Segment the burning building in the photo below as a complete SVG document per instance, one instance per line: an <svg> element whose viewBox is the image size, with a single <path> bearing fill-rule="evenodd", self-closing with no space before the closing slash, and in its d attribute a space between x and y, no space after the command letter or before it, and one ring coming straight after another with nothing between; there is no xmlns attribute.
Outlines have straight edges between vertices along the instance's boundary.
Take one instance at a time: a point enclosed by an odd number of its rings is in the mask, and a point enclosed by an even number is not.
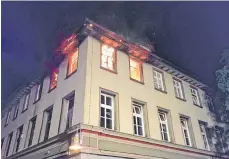
<svg viewBox="0 0 229 159"><path fill-rule="evenodd" d="M20 158L25 159L57 158L92 159L122 159L127 158L140 159L147 158L154 159L158 158L179 159L189 158L194 159L209 159L215 157L215 151L214 140L209 136L209 131L214 125L210 110L206 103L204 90L207 86L179 69L172 64L155 55L155 46L143 44L135 44L127 41L122 37L86 18L85 24L81 27L62 43L55 52L53 59L48 64L50 70L41 77L20 89L12 95L3 111L2 124L2 157L12 159Z"/></svg>

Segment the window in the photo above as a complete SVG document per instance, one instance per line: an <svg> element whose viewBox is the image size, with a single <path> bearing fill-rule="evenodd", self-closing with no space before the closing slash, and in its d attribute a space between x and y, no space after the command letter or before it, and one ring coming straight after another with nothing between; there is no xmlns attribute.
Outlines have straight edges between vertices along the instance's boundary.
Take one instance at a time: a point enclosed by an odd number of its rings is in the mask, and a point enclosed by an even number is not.
<svg viewBox="0 0 229 159"><path fill-rule="evenodd" d="M203 147L204 145L204 149L209 150L209 146L206 132L206 125L202 123L199 123L201 135L204 143Z"/></svg>
<svg viewBox="0 0 229 159"><path fill-rule="evenodd" d="M218 153L219 152L225 152L225 148L224 144L225 144L223 139L223 135L224 129L221 127L216 126L215 129L215 134L216 140L215 147Z"/></svg>
<svg viewBox="0 0 229 159"><path fill-rule="evenodd" d="M102 44L101 53L101 67L107 69L111 71L116 71L116 53L114 48L107 45Z"/></svg>
<svg viewBox="0 0 229 159"><path fill-rule="evenodd" d="M19 109L19 105L20 107L19 103L18 103L15 108L14 115L13 119L16 119L18 115Z"/></svg>
<svg viewBox="0 0 229 159"><path fill-rule="evenodd" d="M100 97L100 126L108 129L114 129L114 96L108 94L104 92L101 92Z"/></svg>
<svg viewBox="0 0 229 159"><path fill-rule="evenodd" d="M166 141L170 141L169 128L168 126L167 113L163 111L159 111L159 116L160 128L161 132L162 140Z"/></svg>
<svg viewBox="0 0 229 159"><path fill-rule="evenodd" d="M42 84L41 83L36 86L36 90L34 102L38 101L40 99L42 90Z"/></svg>
<svg viewBox="0 0 229 159"><path fill-rule="evenodd" d="M67 120L66 129L70 128L72 125L73 110L74 104L74 95L72 95L68 100L68 109Z"/></svg>
<svg viewBox="0 0 229 159"><path fill-rule="evenodd" d="M173 79L174 88L176 97L181 98L179 99L184 99L183 91L182 87L182 83L180 81Z"/></svg>
<svg viewBox="0 0 229 159"><path fill-rule="evenodd" d="M1 149L2 149L4 141L4 138L2 138L1 141Z"/></svg>
<svg viewBox="0 0 229 159"><path fill-rule="evenodd" d="M28 143L28 146L31 146L33 139L35 129L36 121L36 117L30 120L30 125L29 123L30 127L30 131Z"/></svg>
<svg viewBox="0 0 229 159"><path fill-rule="evenodd" d="M69 54L68 59L68 65L67 76L69 76L77 70L78 64L78 49L74 50L73 52Z"/></svg>
<svg viewBox="0 0 229 159"><path fill-rule="evenodd" d="M53 90L55 87L56 89L58 77L58 70L55 71L53 71L50 78L50 86L49 91Z"/></svg>
<svg viewBox="0 0 229 159"><path fill-rule="evenodd" d="M188 119L186 118L181 117L180 119L181 125L182 130L184 139L186 145L191 146L193 145L191 145L191 141L190 134L188 124Z"/></svg>
<svg viewBox="0 0 229 159"><path fill-rule="evenodd" d="M137 80L138 81L143 82L142 73L142 65L141 61L138 60L131 57L130 58L130 75L131 79Z"/></svg>
<svg viewBox="0 0 229 159"><path fill-rule="evenodd" d="M15 153L18 152L21 140L23 136L23 125L19 127L17 131L15 145L15 150L14 151Z"/></svg>
<svg viewBox="0 0 229 159"><path fill-rule="evenodd" d="M27 93L24 98L23 112L28 109L29 102L30 94L31 93Z"/></svg>
<svg viewBox="0 0 229 159"><path fill-rule="evenodd" d="M208 106L210 112L215 112L215 108L214 107L212 98L210 96L206 95L205 98L206 96L206 101L205 99L206 103L207 107Z"/></svg>
<svg viewBox="0 0 229 159"><path fill-rule="evenodd" d="M7 126L10 118L11 113L11 109L10 109L7 114L6 119L5 126Z"/></svg>
<svg viewBox="0 0 229 159"><path fill-rule="evenodd" d="M143 136L145 135L144 132L144 120L143 111L143 107L144 105L140 103L133 101L132 106L133 104L133 113L134 129L134 134L139 136Z"/></svg>
<svg viewBox="0 0 229 159"><path fill-rule="evenodd" d="M9 155L9 151L11 144L13 133L13 132L9 134L8 137L6 148L6 155L5 153L6 157Z"/></svg>
<svg viewBox="0 0 229 159"><path fill-rule="evenodd" d="M199 95L197 89L191 87L192 100L193 100L194 105L200 106L200 102Z"/></svg>
<svg viewBox="0 0 229 159"><path fill-rule="evenodd" d="M44 141L48 139L49 135L50 128L51 124L52 112L52 108L49 108L49 109L45 111L46 122L45 127Z"/></svg>
<svg viewBox="0 0 229 159"><path fill-rule="evenodd" d="M163 76L163 74L155 70L153 70L154 85L155 88L162 91L166 91L165 90L163 79L164 81Z"/></svg>

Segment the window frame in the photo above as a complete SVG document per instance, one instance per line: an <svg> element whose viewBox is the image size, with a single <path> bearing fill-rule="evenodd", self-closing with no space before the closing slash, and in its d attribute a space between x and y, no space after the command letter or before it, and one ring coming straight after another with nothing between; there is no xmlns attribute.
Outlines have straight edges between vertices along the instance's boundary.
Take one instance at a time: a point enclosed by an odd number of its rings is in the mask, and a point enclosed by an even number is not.
<svg viewBox="0 0 229 159"><path fill-rule="evenodd" d="M30 118L29 125L29 130L30 128L29 132L28 145L29 148L31 146L33 141L35 129L36 128L36 124L37 116L33 117L31 120ZM34 125L34 130L33 128Z"/></svg>
<svg viewBox="0 0 229 159"><path fill-rule="evenodd" d="M193 142L192 142L190 130L189 124L190 120L189 122L190 119L186 117L182 116L180 116L180 123L183 137L185 146L193 147L191 146L193 146ZM188 138L187 136L189 142L189 146L187 143L186 138L184 131L185 130L187 131ZM182 120L185 121L186 125L185 123L186 126L184 130L184 128L181 122Z"/></svg>
<svg viewBox="0 0 229 159"><path fill-rule="evenodd" d="M70 53L69 52L69 56L71 56L71 58L68 58L67 70L66 77L65 79L69 78L71 76L76 72L77 72L78 68L79 58L79 48L78 47L76 48ZM70 73L69 70L70 65L70 61L68 60L72 59L72 54L73 56L75 52L76 53L77 51L77 58L76 65L76 69Z"/></svg>
<svg viewBox="0 0 229 159"><path fill-rule="evenodd" d="M8 157L9 155L10 148L12 143L13 133L12 131L8 136L7 141L7 143L5 151L5 156Z"/></svg>
<svg viewBox="0 0 229 159"><path fill-rule="evenodd" d="M145 137L146 135L144 115L145 115L144 112L144 108L145 104L136 100L132 100L132 108L133 124L133 134L137 136L140 136ZM136 109L133 108L137 107L139 108L140 106L140 114L136 113ZM139 134L139 130L138 128L139 126L142 127L142 135ZM141 120L141 124L143 125L139 125L138 122L137 118L140 118ZM135 131L135 125L136 127L136 134Z"/></svg>
<svg viewBox="0 0 229 159"><path fill-rule="evenodd" d="M144 84L143 68L143 62L140 60L132 56L129 56L129 73L130 79L134 81L139 83ZM131 60L136 62L139 63L140 67L139 65L140 73L140 80L135 79L131 77L131 67L130 63L131 65Z"/></svg>
<svg viewBox="0 0 229 159"><path fill-rule="evenodd" d="M22 111L22 113L26 111L28 109L30 97L31 91L27 93L26 93L24 97L24 101Z"/></svg>
<svg viewBox="0 0 229 159"><path fill-rule="evenodd" d="M203 107L201 105L201 101L199 93L199 90L196 88L192 86L190 86L190 89L192 98L193 104L199 107ZM197 103L194 102L193 95L194 95L193 92L193 90L196 94L195 95L198 101Z"/></svg>
<svg viewBox="0 0 229 159"><path fill-rule="evenodd" d="M110 72L113 73L117 74L117 49L116 49L113 47L107 44L103 43L101 43L100 48L100 68ZM113 56L114 60L113 67L114 65L114 70L110 69L106 67L103 67L102 64L102 57L103 53L102 55L102 49L103 45L105 45L114 49L114 53L113 51L114 55Z"/></svg>
<svg viewBox="0 0 229 159"><path fill-rule="evenodd" d="M1 150L2 150L5 139L4 136L1 140Z"/></svg>
<svg viewBox="0 0 229 159"><path fill-rule="evenodd" d="M45 117L46 119L44 127L45 128L44 133L43 141L47 141L49 138L50 131L51 125L51 123L53 115L52 112L53 114L53 106L52 106L48 108L43 112L46 114L43 114L47 117ZM49 114L51 116L50 119L51 120L47 120L49 119ZM44 118L43 119L44 121Z"/></svg>
<svg viewBox="0 0 229 159"><path fill-rule="evenodd" d="M66 130L73 126L72 121L73 117L73 113L75 101L75 93L72 93L66 100L68 101L68 105L67 120L65 130ZM71 119L68 118L70 118L69 115L70 111L69 113L70 109L68 108L70 107L69 103L70 105L70 100L73 100L73 105L71 107L71 112L72 110L71 114L72 112Z"/></svg>
<svg viewBox="0 0 229 159"><path fill-rule="evenodd" d="M13 120L15 120L17 118L19 111L20 107L20 103L19 103L17 104L16 104L13 116Z"/></svg>
<svg viewBox="0 0 229 159"><path fill-rule="evenodd" d="M5 123L4 127L6 127L7 126L9 122L12 109L13 108L9 109L8 113L7 114Z"/></svg>
<svg viewBox="0 0 229 159"><path fill-rule="evenodd" d="M184 91L183 85L182 81L174 77L173 78L173 85L174 89L175 97L181 100L186 101ZM177 86L175 86L174 81L180 84L179 85L180 92L182 96L182 97L177 96L176 91Z"/></svg>
<svg viewBox="0 0 229 159"><path fill-rule="evenodd" d="M20 125L22 126L18 127L15 140L14 146L13 153L17 153L20 147L21 141L23 137L23 131L24 125Z"/></svg>
<svg viewBox="0 0 229 159"><path fill-rule="evenodd" d="M171 137L169 128L168 113L169 112L159 109L158 112L159 123L160 127L161 137L162 140L167 142L171 142ZM164 131L161 130L163 130L162 125L163 124L167 125L166 126L167 136L168 140L163 139L165 138L164 135ZM165 121L162 121L160 117L161 114L163 114L165 118Z"/></svg>
<svg viewBox="0 0 229 159"><path fill-rule="evenodd" d="M199 121L200 135L201 133L202 140L204 145L203 146L204 149L210 151L210 147L207 134L206 131L206 129L207 123L205 123L201 121ZM204 137L203 137L204 135L206 140L207 146L206 148L205 144Z"/></svg>
<svg viewBox="0 0 229 159"><path fill-rule="evenodd" d="M57 87L57 84L59 76L59 70L55 70L54 72L53 70L50 76L50 80L48 81L50 81L49 85L49 89L48 93L49 93ZM54 77L53 76L54 73L57 74L57 78L56 83L54 87L50 87L52 86L52 82Z"/></svg>
<svg viewBox="0 0 229 159"><path fill-rule="evenodd" d="M99 125L100 127L111 130L115 130L115 95L103 90L100 90L100 110ZM111 100L111 106L105 104L106 102L106 97L110 98ZM108 128L107 125L107 118L111 120L111 124L112 124L111 128ZM111 118L106 117L107 109L111 111ZM104 119L104 127L101 125L102 119L103 117ZM102 104L102 94L104 97L104 104ZM102 108L104 108L104 118L102 115Z"/></svg>
<svg viewBox="0 0 229 159"><path fill-rule="evenodd" d="M157 69L153 68L153 77L154 89L160 91L164 93L168 93L166 91L165 79L164 76L164 72ZM159 80L157 79L155 79L154 73L157 73L155 74L159 73L161 76L161 85L163 89L156 88L158 87L154 84L157 83L157 85L158 85L157 81Z"/></svg>
<svg viewBox="0 0 229 159"><path fill-rule="evenodd" d="M38 102L40 100L42 92L43 83L40 83L36 85L36 90L35 94L34 103ZM39 88L39 89L38 90L38 88Z"/></svg>

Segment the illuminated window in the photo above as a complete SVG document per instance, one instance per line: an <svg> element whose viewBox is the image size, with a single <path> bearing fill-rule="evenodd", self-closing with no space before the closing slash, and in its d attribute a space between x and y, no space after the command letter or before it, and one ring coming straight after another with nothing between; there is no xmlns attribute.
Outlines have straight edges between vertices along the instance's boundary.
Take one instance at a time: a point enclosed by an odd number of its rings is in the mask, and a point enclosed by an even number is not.
<svg viewBox="0 0 229 159"><path fill-rule="evenodd" d="M102 46L101 61L101 67L102 67L109 70L114 71L116 71L116 58L115 49L106 45L103 44Z"/></svg>
<svg viewBox="0 0 229 159"><path fill-rule="evenodd" d="M134 128L134 134L140 136L144 136L144 124L143 107L144 105L140 103L133 101L133 112Z"/></svg>
<svg viewBox="0 0 229 159"><path fill-rule="evenodd" d="M181 126L182 130L185 143L187 146L192 146L191 141L189 129L188 123L188 119L182 117L180 118Z"/></svg>
<svg viewBox="0 0 229 159"><path fill-rule="evenodd" d="M57 85L58 75L58 71L53 71L50 79L50 90L54 89Z"/></svg>
<svg viewBox="0 0 229 159"><path fill-rule="evenodd" d="M155 88L162 91L166 91L165 90L163 79L163 74L162 73L155 70L153 70L154 85Z"/></svg>
<svg viewBox="0 0 229 159"><path fill-rule="evenodd" d="M100 96L101 100L100 107L100 126L108 129L114 129L114 96L108 94L104 92L101 92Z"/></svg>
<svg viewBox="0 0 229 159"><path fill-rule="evenodd" d="M67 76L71 75L73 73L77 70L78 62L78 49L76 49L73 53L69 54L68 61L68 67Z"/></svg>
<svg viewBox="0 0 229 159"><path fill-rule="evenodd" d="M193 103L196 105L200 106L200 102L199 95L197 89L191 87L191 91Z"/></svg>
<svg viewBox="0 0 229 159"><path fill-rule="evenodd" d="M204 149L209 150L209 146L206 132L206 125L202 123L199 123L201 135L204 143L203 147L204 145Z"/></svg>
<svg viewBox="0 0 229 159"><path fill-rule="evenodd" d="M170 141L169 130L168 126L167 113L162 111L159 111L159 115L160 127L161 132L162 140L166 141Z"/></svg>
<svg viewBox="0 0 229 159"><path fill-rule="evenodd" d="M142 80L142 71L141 67L142 67L141 61L139 61L130 57L130 75L132 79L142 82L143 78Z"/></svg>
<svg viewBox="0 0 229 159"><path fill-rule="evenodd" d="M180 81L173 79L174 88L176 97L181 98L179 99L184 99L183 91L182 87L182 83Z"/></svg>

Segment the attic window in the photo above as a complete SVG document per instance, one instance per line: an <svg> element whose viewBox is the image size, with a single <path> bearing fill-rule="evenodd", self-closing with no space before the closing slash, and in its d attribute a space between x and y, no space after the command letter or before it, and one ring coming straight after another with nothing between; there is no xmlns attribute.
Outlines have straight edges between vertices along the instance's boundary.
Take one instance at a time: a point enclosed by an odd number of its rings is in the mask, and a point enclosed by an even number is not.
<svg viewBox="0 0 229 159"><path fill-rule="evenodd" d="M114 48L107 45L103 44L101 50L101 67L108 70L112 71L116 71L116 53Z"/></svg>
<svg viewBox="0 0 229 159"><path fill-rule="evenodd" d="M57 71L53 71L51 75L50 82L50 88L49 89L50 91L54 89L55 87L56 89L58 77L58 69Z"/></svg>

